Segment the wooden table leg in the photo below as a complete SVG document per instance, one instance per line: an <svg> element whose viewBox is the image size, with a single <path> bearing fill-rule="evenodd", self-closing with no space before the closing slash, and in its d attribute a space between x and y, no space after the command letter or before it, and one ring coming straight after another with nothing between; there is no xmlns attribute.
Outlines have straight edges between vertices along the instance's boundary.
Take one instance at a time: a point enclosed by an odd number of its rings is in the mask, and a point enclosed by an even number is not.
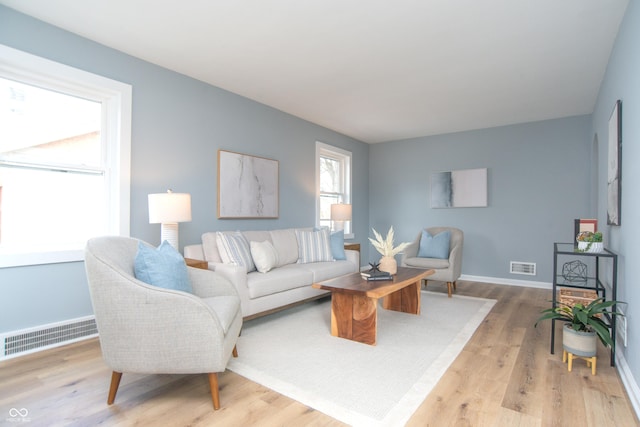
<svg viewBox="0 0 640 427"><path fill-rule="evenodd" d="M398 311L413 314L420 314L421 307L420 280L388 295L383 298L383 308L390 310Z"/></svg>
<svg viewBox="0 0 640 427"><path fill-rule="evenodd" d="M364 296L342 294L334 292L332 296L331 327L331 335L348 339L371 345L376 345L377 325L377 300Z"/></svg>

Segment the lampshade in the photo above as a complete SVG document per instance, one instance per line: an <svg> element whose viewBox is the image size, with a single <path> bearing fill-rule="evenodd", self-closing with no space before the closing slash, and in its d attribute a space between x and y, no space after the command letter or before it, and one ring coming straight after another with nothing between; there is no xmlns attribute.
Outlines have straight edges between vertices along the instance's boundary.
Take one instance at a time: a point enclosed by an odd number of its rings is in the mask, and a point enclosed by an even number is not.
<svg viewBox="0 0 640 427"><path fill-rule="evenodd" d="M173 193L170 189L166 193L148 194L149 214L149 223L161 223L161 242L166 240L178 251L179 238L178 223L191 221L191 199L190 194L184 193Z"/></svg>
<svg viewBox="0 0 640 427"><path fill-rule="evenodd" d="M352 204L331 204L331 220L336 221L348 221L352 219Z"/></svg>
<svg viewBox="0 0 640 427"><path fill-rule="evenodd" d="M166 193L148 194L149 212L149 223L175 223L191 221L191 196L187 193L173 193L170 189Z"/></svg>

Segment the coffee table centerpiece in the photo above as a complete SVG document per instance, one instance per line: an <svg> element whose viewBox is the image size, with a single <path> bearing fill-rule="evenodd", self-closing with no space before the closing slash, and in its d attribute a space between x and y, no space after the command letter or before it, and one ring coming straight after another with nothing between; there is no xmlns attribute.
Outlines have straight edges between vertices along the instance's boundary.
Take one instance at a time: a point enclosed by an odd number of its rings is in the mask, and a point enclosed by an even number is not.
<svg viewBox="0 0 640 427"><path fill-rule="evenodd" d="M395 247L394 246L394 233L393 226L391 226L387 234L387 238L382 238L381 234L372 228L375 239L369 238L369 240L373 246L382 256L380 260L379 267L380 271L385 271L393 275L396 274L397 268L397 263L395 256L407 247L412 242L404 242Z"/></svg>

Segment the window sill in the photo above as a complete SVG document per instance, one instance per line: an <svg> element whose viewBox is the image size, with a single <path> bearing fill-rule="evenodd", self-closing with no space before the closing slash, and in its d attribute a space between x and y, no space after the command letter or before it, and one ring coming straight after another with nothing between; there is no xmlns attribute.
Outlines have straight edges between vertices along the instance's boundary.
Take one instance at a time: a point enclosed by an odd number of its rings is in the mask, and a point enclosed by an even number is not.
<svg viewBox="0 0 640 427"><path fill-rule="evenodd" d="M61 263L84 261L84 249L67 249L65 250L54 250L38 252L20 253L13 253L2 251L0 251L0 268L4 268L19 267L37 265Z"/></svg>

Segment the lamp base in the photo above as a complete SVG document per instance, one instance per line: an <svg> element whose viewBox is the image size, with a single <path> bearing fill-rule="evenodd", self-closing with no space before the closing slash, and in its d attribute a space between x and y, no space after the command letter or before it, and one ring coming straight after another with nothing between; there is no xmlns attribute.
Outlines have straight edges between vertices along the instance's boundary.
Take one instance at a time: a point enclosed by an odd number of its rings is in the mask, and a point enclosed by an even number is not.
<svg viewBox="0 0 640 427"><path fill-rule="evenodd" d="M178 223L161 223L161 243L166 240L177 250L179 251L178 245L179 241Z"/></svg>

